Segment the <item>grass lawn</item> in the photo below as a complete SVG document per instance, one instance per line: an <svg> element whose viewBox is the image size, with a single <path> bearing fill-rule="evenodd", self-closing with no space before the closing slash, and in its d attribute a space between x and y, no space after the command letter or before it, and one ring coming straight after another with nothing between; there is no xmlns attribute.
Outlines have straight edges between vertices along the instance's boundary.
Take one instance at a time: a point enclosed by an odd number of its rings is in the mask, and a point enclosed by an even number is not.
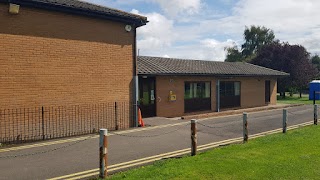
<svg viewBox="0 0 320 180"><path fill-rule="evenodd" d="M285 99L284 99L279 95L277 95L277 103L286 104L313 104L313 100L309 100L309 95L307 94L303 94L301 98L300 99L299 94L293 94L293 95L291 98L287 93ZM316 103L320 103L318 99L316 102Z"/></svg>
<svg viewBox="0 0 320 180"><path fill-rule="evenodd" d="M287 134L276 134L252 140L249 139L249 143L243 144L236 144L215 149L205 152L193 157L187 156L183 158L166 160L156 162L152 165L147 166L116 174L108 178L111 179L199 179L291 179L320 179L320 126L310 126L301 129L289 131Z"/></svg>

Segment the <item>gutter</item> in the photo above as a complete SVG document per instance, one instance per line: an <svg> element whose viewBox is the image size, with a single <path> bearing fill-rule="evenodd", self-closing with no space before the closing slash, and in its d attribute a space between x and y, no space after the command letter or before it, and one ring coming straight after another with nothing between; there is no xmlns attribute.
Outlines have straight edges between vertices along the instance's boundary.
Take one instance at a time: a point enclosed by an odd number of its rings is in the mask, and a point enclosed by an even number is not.
<svg viewBox="0 0 320 180"><path fill-rule="evenodd" d="M54 11L57 12L63 12L71 14L75 14L79 15L88 16L96 18L104 19L121 22L125 23L134 24L138 27L145 25L149 21L143 21L142 19L126 17L109 14L108 14L101 12L95 12L91 10L79 9L78 9L74 7L68 7L60 5L56 5L40 2L29 1L13 0L6 0L8 4L9 3L15 3L23 6L48 10Z"/></svg>
<svg viewBox="0 0 320 180"><path fill-rule="evenodd" d="M217 77L224 78L241 77L285 77L290 76L290 74L278 75L264 75L250 74L246 75L246 74L241 75L229 74L188 74L170 73L156 73L148 74L138 73L139 76L202 76Z"/></svg>
<svg viewBox="0 0 320 180"><path fill-rule="evenodd" d="M137 61L137 48L136 31L137 27L135 25L133 29L134 37L133 50L132 54L133 54L133 90L133 125L134 127L138 127L139 126L138 121L138 107L139 103L138 101L139 91L138 86L139 88L138 82L138 78Z"/></svg>

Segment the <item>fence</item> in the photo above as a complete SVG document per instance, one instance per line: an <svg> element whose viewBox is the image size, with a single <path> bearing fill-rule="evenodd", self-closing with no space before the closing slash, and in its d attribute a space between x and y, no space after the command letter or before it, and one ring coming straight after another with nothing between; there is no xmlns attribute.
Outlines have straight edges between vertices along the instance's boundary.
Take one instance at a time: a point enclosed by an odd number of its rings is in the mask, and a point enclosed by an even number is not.
<svg viewBox="0 0 320 180"><path fill-rule="evenodd" d="M86 134L95 133L101 128L107 128L111 130L125 129L133 125L132 110L129 102L114 102L110 103L104 103L84 105L59 106L13 109L4 109L0 110L0 143L18 143L38 140L42 140Z"/></svg>
<svg viewBox="0 0 320 180"><path fill-rule="evenodd" d="M284 134L288 130L299 128L299 127L318 123L318 112L320 107L318 105L310 106L303 106L291 107L287 109L279 109L267 111L238 114L231 115L226 117L200 119L195 121L182 121L167 125L160 125L160 127L151 127L133 131L109 132L108 137L106 133L101 133L99 147L100 167L101 173L98 168L87 171L65 175L54 179L64 179L69 178L73 179L88 178L100 174L101 177L123 170L158 160L181 156L187 154L195 155L199 152L225 145L242 142L250 143L251 139L256 138L270 134L283 132ZM20 164L24 162L19 159L21 157L38 156L36 155L57 151L81 143L87 143L81 145L85 150L81 148L76 151L83 151L85 156L90 156L89 161L82 161L83 165L96 162L97 149L89 139L96 138L96 135L79 138L74 138L77 140L58 146L54 146L43 149L35 149L31 151L6 152L7 148L3 149L2 154L0 152L0 160L5 159L9 159L16 163ZM93 123L106 124L111 126L110 130L115 129L117 124L115 120L106 122L106 118L99 115L101 121L91 121L91 128L95 128ZM59 157L59 154L52 154L57 158L61 158L66 166L71 166L75 159L69 160L64 159L67 153L74 154L74 149L71 148L63 152L63 156ZM120 104L115 107L115 104L109 103L111 111L109 115L120 113ZM157 153L163 152L164 153L151 156L150 148L145 147L161 147ZM137 160L137 154L126 150L134 147L134 151L143 155ZM109 146L107 139L117 135L116 143L112 144L113 141L109 141ZM117 162L119 164L113 164L108 167L108 159L113 163ZM129 162L118 161L120 157L125 157L124 160ZM90 105L87 109L94 109L94 105ZM119 128L125 127L118 122ZM56 107L57 115L60 109ZM48 171L53 166L47 166ZM44 177L40 179L47 179L52 177ZM44 115L46 110L51 108L44 108ZM48 159L40 156L35 158L41 158ZM87 113L85 117L91 117ZM78 106L71 106L76 109ZM126 107L130 107L127 102ZM106 107L106 104L100 106ZM117 114L119 120L120 114ZM90 127L89 123L85 125ZM98 129L93 130L98 132ZM42 137L40 132L40 139ZM274 142L269 141L270 144Z"/></svg>
<svg viewBox="0 0 320 180"><path fill-rule="evenodd" d="M182 122L175 124L178 128L171 125L166 127L158 132L154 129L148 133L144 133L140 131L136 132L128 132L128 134L124 133L112 132L108 135L107 134L107 130L100 130L100 166L99 171L81 177L89 177L93 175L99 175L100 178L105 178L110 173L116 172L120 169L125 169L153 161L189 154L191 149L191 156L195 156L199 150L202 151L213 148L239 142L248 143L250 139L256 138L270 134L278 133L282 132L285 133L289 130L313 124L318 125L318 113L319 109L318 105L314 105L312 109L310 106L304 106L307 108L298 109L293 108L275 110L271 113L263 112L249 114L244 111L242 115L234 115L230 117L221 117L221 119L225 119L231 123L219 122L219 118L211 119L210 118L199 120L192 119L191 122ZM176 145L183 141L190 141L190 148L182 149L171 152L134 160L134 163L121 163L118 165L112 165L110 169L107 167L108 155L109 157L108 151L107 136L112 136L113 135L121 136L131 138L139 138L142 145L140 146L148 146L161 145L162 149L167 144L171 144L174 142L167 142L174 136L182 135L186 137L175 142ZM228 137L232 131L237 138L232 138L216 142L210 142L213 140L208 140L205 144L205 137L219 137L223 136ZM160 140L159 136L167 136L167 140L165 142ZM146 140L144 143L143 138L154 138L154 141ZM202 145L198 145L198 139L203 140ZM139 133L143 135L133 135L133 133ZM185 132L190 132L191 129L191 133L182 133ZM141 148L142 152L145 149ZM184 127L191 127L190 129Z"/></svg>

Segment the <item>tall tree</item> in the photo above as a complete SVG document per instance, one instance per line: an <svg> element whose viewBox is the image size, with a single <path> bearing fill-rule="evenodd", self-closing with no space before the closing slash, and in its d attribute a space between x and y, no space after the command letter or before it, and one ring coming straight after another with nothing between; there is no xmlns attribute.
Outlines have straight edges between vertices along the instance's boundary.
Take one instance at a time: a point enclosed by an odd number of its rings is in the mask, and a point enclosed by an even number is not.
<svg viewBox="0 0 320 180"><path fill-rule="evenodd" d="M290 73L290 77L279 79L278 84L279 91L283 93L290 87L297 88L300 92L300 98L301 96L301 90L307 86L310 80L314 78L317 73L317 69L313 66L310 59L310 55L303 46L299 45L292 45L285 43L273 42L273 43L263 46L258 50L257 55L251 62L251 63L273 69Z"/></svg>
<svg viewBox="0 0 320 180"><path fill-rule="evenodd" d="M225 50L227 51L226 60L228 62L239 62L243 61L243 57L241 52L239 50L237 46L236 45L232 47L227 47Z"/></svg>
<svg viewBox="0 0 320 180"><path fill-rule="evenodd" d="M319 55L315 54L317 55L312 56L311 59L312 63L318 70L317 79L320 79L320 73L319 75L320 69L320 59Z"/></svg>
<svg viewBox="0 0 320 180"><path fill-rule="evenodd" d="M263 46L271 43L275 41L275 36L273 31L265 27L261 26L251 26L249 29L246 25L244 32L244 39L245 41L243 45L242 46L242 53L244 57L249 57L255 54L259 48Z"/></svg>
<svg viewBox="0 0 320 180"><path fill-rule="evenodd" d="M244 42L242 45L240 51L237 46L226 48L227 54L225 61L229 62L242 61L250 62L256 55L257 50L261 47L276 41L275 38L273 31L265 27L261 26L252 26L249 28L246 26L243 34L244 38Z"/></svg>

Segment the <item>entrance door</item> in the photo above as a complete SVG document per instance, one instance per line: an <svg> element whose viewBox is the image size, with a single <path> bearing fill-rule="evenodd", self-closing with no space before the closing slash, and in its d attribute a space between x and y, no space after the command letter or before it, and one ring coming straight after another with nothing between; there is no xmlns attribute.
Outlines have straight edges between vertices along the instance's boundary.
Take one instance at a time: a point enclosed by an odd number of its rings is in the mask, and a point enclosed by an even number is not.
<svg viewBox="0 0 320 180"><path fill-rule="evenodd" d="M240 107L241 105L241 86L240 82L234 81L221 81L220 84L220 108L229 108Z"/></svg>
<svg viewBox="0 0 320 180"><path fill-rule="evenodd" d="M153 77L141 78L140 76L139 81L139 100L142 117L152 117L156 115L156 111L155 86L155 78Z"/></svg>
<svg viewBox="0 0 320 180"><path fill-rule="evenodd" d="M270 103L270 81L268 80L266 81L265 82L265 103L268 104Z"/></svg>

